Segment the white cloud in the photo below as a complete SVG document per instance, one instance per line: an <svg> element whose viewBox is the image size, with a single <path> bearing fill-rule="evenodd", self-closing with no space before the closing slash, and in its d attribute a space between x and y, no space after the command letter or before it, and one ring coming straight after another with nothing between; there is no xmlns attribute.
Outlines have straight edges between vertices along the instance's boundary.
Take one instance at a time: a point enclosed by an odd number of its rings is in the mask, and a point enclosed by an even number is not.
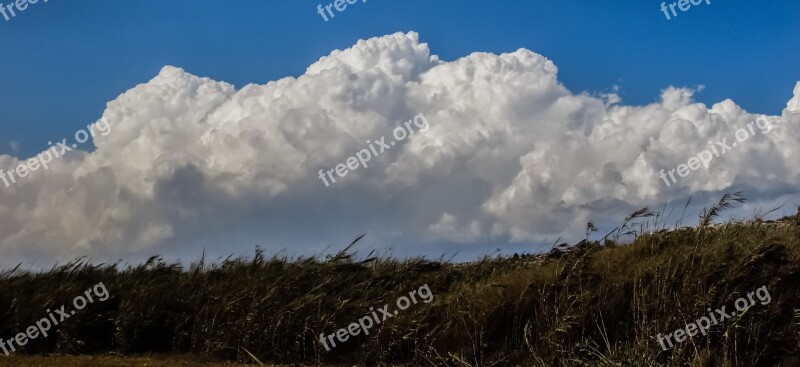
<svg viewBox="0 0 800 367"><path fill-rule="evenodd" d="M321 59L300 76L237 89L228 84L194 76L169 65L149 83L139 85L110 102L101 118L113 126L112 134L95 137L96 152L77 152L9 188L0 187L0 253L8 258L65 259L80 255L121 256L159 251L217 240L220 252L265 241L265 247L309 254L333 240L370 230L373 243L422 244L446 241L469 243L539 240L582 235L586 221L617 220L629 210L686 197L693 192L719 193L734 188L751 188L765 204L797 189L800 154L800 82L782 115L769 117L784 124L778 131L758 137L668 188L657 178L658 169L674 167L757 117L728 100L709 106L693 102L693 89L668 87L659 102L641 106L623 105L616 94L593 96L569 91L557 79L557 67L547 58L524 49L501 55L475 53L451 62L440 61L414 33L398 34L363 41ZM318 169L332 167L365 146L365 141L389 135L394 125L423 112L431 126L326 189L317 176ZM0 168L12 168L20 158L0 155Z"/></svg>
<svg viewBox="0 0 800 367"><path fill-rule="evenodd" d="M786 110L792 112L800 112L800 82L797 82L797 83L794 90L794 97L787 103L787 107Z"/></svg>

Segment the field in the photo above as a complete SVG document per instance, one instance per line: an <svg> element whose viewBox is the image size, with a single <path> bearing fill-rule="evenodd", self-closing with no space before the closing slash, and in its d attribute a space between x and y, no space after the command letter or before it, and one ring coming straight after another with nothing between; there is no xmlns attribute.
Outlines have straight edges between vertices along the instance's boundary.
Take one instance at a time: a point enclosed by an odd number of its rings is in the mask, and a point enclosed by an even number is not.
<svg viewBox="0 0 800 367"><path fill-rule="evenodd" d="M141 366L156 367L182 367L191 366L214 367L223 367L246 366L242 364L230 363L218 363L206 362L196 358L188 357L130 357L108 356L53 356L51 357L26 357L0 358L0 367L114 367L137 367Z"/></svg>
<svg viewBox="0 0 800 367"><path fill-rule="evenodd" d="M356 243L325 259L268 257L259 251L250 259L231 259L219 264L194 263L189 268L154 258L140 266L120 267L115 264L91 264L80 260L38 274L8 269L0 278L0 337L7 340L42 318L47 310L71 303L72 299L102 280L111 296L76 313L47 338L30 341L22 351L23 356L51 353L103 355L112 352L122 355L197 355L230 362L320 365L521 366L798 366L800 351L800 214L769 222L758 217L746 221L712 224L721 211L735 203L737 196L728 196L705 211L698 226L670 230L661 220L663 214L641 210L626 218L614 233L594 239L588 225L587 240L573 246L557 245L547 254L483 259L465 264L419 259L402 261L358 255ZM417 302L371 330L328 350L319 342L320 334L330 334L359 320L362 316L427 284L434 295L430 303ZM163 366L194 365L198 362L102 357L11 358L0 358L0 366ZM708 328L706 335L697 334L664 350L658 339L724 306L732 310L737 299L751 297L758 288L769 292L769 303L762 298L740 313ZM632 236L631 244L620 245L618 237Z"/></svg>

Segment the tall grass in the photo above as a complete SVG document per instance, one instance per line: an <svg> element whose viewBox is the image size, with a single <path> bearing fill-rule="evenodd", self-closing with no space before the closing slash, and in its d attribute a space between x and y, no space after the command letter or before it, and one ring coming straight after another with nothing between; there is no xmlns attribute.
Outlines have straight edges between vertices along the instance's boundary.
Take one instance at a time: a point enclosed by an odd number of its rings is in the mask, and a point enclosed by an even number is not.
<svg viewBox="0 0 800 367"><path fill-rule="evenodd" d="M597 242L590 239L595 225L587 224L587 238L576 246L557 248L547 254L486 258L464 264L422 259L400 260L357 255L355 242L340 253L324 258L269 257L259 250L250 258L229 259L213 265L201 260L187 267L154 257L142 265L92 264L83 258L44 272L24 272L14 268L0 274L0 337L8 339L46 315L44 311L66 304L89 287L103 280L112 296L105 302L92 304L72 317L48 338L41 338L24 346L24 354L113 352L128 354L155 352L201 354L230 360L290 363L407 364L437 366L494 366L517 365L566 366L792 366L800 364L800 311L800 215L775 221L757 220L711 225L717 215L742 198L734 193L702 213L699 227L665 230L658 220L664 215L643 209L626 218L622 225ZM370 331L353 338L329 352L318 342L319 335L345 327L373 308L390 302L427 282L436 297L430 304L419 303ZM697 336L663 352L654 336L669 333L745 294L766 284L773 302L754 306L745 315L713 327L707 336ZM617 241L623 236L634 236L632 243L621 246Z"/></svg>

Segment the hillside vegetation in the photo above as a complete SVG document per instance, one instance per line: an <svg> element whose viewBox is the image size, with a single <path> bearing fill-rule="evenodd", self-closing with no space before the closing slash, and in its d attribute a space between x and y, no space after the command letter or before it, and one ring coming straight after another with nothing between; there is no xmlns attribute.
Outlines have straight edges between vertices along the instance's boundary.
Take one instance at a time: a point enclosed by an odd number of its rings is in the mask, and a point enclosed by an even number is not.
<svg viewBox="0 0 800 367"><path fill-rule="evenodd" d="M48 337L29 342L22 354L102 354L112 351L125 355L155 353L200 355L227 361L340 365L505 366L799 366L800 349L800 214L774 221L758 219L712 225L719 213L741 200L734 193L702 213L699 227L659 230L661 215L640 209L609 235L572 246L559 245L546 254L491 258L463 264L419 259L405 261L357 255L357 242L327 259L267 257L260 250L250 259L232 259L210 265L200 261L187 268L155 257L143 265L92 264L82 259L44 272L5 271L0 277L0 338L9 339L46 315L45 310L59 308L102 280L111 295L106 302L95 302L73 316ZM319 341L320 333L330 334L387 303L393 306L396 299L427 283L434 295L433 302L416 304L378 326L327 351ZM664 352L655 336L670 333L722 306L733 307L734 300L763 286L768 289L772 302L755 304L745 312L710 328L706 336L699 334ZM626 245L618 244L623 237L631 238Z"/></svg>

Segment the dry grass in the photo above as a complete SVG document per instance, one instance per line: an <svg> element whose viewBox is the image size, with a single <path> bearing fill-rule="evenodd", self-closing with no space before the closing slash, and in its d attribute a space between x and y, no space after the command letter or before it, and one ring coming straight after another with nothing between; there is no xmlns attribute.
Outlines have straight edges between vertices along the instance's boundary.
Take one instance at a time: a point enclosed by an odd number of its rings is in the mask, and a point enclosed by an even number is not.
<svg viewBox="0 0 800 367"><path fill-rule="evenodd" d="M229 367L256 366L254 365L248 365L220 362L222 363L206 362L201 359L193 357L128 357L106 356L53 356L47 357L32 356L26 357L0 358L0 367L144 367L183 367L192 366L215 367Z"/></svg>
<svg viewBox="0 0 800 367"><path fill-rule="evenodd" d="M253 363L252 357L275 363L442 366L796 366L800 348L800 329L796 312L800 307L800 215L775 222L756 220L718 225L709 224L728 205L723 201L705 211L700 227L662 231L661 214L639 210L602 241L587 241L546 254L483 259L466 265L420 259L404 261L371 258L346 251L324 259L266 258L260 251L251 259L230 259L214 266L198 262L189 269L154 258L140 266L92 265L80 260L42 273L10 271L0 275L0 337L9 338L43 316L45 309L59 306L95 283L103 280L113 297L106 302L90 306L60 327L57 334L27 345L24 353L99 353L114 351L124 354L167 353L202 355L225 360ZM378 307L427 282L436 297L432 303L415 305L372 331L369 336L359 335L328 353L317 341L320 333L330 333L353 322L373 307ZM761 286L767 286L773 302L751 308L744 316L713 327L707 336L699 336L665 352L660 349L654 336L670 332L722 306ZM636 236L630 245L617 245L619 237Z"/></svg>

